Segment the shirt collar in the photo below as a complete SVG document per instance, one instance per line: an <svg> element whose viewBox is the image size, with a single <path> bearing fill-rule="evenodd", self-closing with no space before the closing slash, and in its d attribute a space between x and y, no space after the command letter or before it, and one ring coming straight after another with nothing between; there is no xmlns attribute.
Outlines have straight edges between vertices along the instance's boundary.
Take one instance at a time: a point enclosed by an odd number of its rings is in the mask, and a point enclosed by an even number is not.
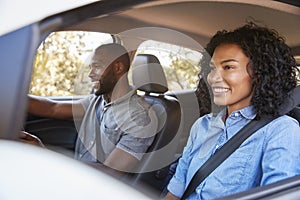
<svg viewBox="0 0 300 200"><path fill-rule="evenodd" d="M237 114L238 114L242 115L245 118L251 120L255 118L256 114L254 110L254 108L251 104L250 106L244 108L240 110L235 111L230 115L233 116Z"/></svg>
<svg viewBox="0 0 300 200"><path fill-rule="evenodd" d="M222 119L223 117L226 113L226 109L222 109L216 116L212 113L209 114L208 117L209 118L211 122L211 126L214 127L222 128L224 127L224 123Z"/></svg>
<svg viewBox="0 0 300 200"><path fill-rule="evenodd" d="M103 99L103 95L102 97L104 102L104 106L109 106L115 104L119 104L123 102L128 100L129 98L137 93L136 91L137 90L132 87L131 86L129 92L124 95L121 97L113 101L108 103L109 102L106 102L104 98Z"/></svg>
<svg viewBox="0 0 300 200"><path fill-rule="evenodd" d="M211 119L211 125L215 127L223 128L224 127L224 123L222 119L226 113L227 112L226 108L224 108L215 116L213 116L213 113L210 113L208 116L209 119ZM244 108L240 110L234 111L229 117L231 116L240 115L247 119L251 120L255 118L256 114L252 105L249 106Z"/></svg>

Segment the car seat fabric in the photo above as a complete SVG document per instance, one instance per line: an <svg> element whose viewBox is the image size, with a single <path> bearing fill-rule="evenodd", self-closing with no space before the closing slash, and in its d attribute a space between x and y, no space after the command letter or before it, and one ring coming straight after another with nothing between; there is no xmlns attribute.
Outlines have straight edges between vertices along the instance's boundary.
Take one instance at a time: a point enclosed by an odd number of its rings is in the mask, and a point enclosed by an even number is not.
<svg viewBox="0 0 300 200"><path fill-rule="evenodd" d="M289 115L294 118L300 123L300 85L297 86L297 87L292 90L290 94L290 98L287 100L287 104L289 104L289 106L288 105L285 105L285 107L292 107L294 108L293 110L289 112ZM279 111L282 112L284 112L284 110Z"/></svg>
<svg viewBox="0 0 300 200"><path fill-rule="evenodd" d="M161 65L158 59L158 58L153 55L147 54L138 54L133 61L132 66L132 77L133 85L140 90L143 91L148 94L151 93L164 94L168 89L167 81Z"/></svg>
<svg viewBox="0 0 300 200"><path fill-rule="evenodd" d="M150 105L155 111L159 119L159 126L153 143L149 148L147 153L143 158L137 170L137 172L133 182L133 185L139 184L143 182L151 186L155 189L161 191L164 180L165 177L161 177L160 170L155 169L154 165L158 165L163 161L161 160L170 158L170 164L176 152L178 137L178 132L181 122L181 111L179 102L176 98L165 94L168 90L167 81L161 65L157 57L150 54L138 54L134 59L132 65L132 80L133 84L138 90L144 92L141 95ZM162 150L158 153L155 153L159 150Z"/></svg>

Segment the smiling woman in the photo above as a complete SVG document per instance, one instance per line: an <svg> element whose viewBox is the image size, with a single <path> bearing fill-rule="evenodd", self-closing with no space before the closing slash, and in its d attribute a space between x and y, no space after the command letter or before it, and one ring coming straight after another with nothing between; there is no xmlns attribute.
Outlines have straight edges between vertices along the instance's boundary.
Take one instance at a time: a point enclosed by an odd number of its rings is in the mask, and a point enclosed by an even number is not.
<svg viewBox="0 0 300 200"><path fill-rule="evenodd" d="M211 91L213 103L217 105L222 105L226 107L218 113L212 113L205 115L197 120L191 129L189 140L178 163L175 173L168 186L169 193L165 196L166 200L185 198L185 190L193 180L193 176L201 166L205 165L207 160L252 120L256 120L267 116L273 119L270 123L259 129L251 136L243 142L239 148L235 151L210 174L201 182L196 182L197 186L186 199L213 199L243 191L252 188L277 182L300 174L300 152L299 148L300 142L300 129L298 121L286 115L279 116L279 106L283 104L285 99L290 98L289 91L295 88L299 79L299 72L294 58L284 40L276 31L251 23L247 24L232 31L218 31L212 38L206 48L208 52L203 58L201 77L206 80ZM276 74L280 76L275 79Z"/></svg>

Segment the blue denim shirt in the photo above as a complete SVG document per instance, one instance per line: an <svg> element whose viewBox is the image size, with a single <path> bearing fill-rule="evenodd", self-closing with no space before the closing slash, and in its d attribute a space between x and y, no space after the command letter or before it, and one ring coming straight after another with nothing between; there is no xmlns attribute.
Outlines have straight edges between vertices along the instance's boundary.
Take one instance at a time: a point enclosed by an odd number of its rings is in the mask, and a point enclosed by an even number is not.
<svg viewBox="0 0 300 200"><path fill-rule="evenodd" d="M285 115L274 120L264 127L260 129L246 140L242 144L235 152L231 155L216 169L196 188L195 192L188 197L188 199L212 199L240 192L254 187L266 185L295 175L300 174L300 129L299 124L296 120ZM168 190L177 197L181 197L185 189L195 173L214 152L223 145L255 116L252 105L241 110L233 112L227 119L225 123L222 120L226 110L221 111L215 118L212 114L206 115L196 121L192 127L188 141L183 153L182 157L179 161L176 171L168 186Z"/></svg>

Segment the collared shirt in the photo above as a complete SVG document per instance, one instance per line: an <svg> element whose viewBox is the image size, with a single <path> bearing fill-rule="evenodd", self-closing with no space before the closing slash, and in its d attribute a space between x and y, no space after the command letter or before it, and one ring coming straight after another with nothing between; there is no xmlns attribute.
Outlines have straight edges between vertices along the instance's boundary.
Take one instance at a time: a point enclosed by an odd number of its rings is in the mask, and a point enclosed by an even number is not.
<svg viewBox="0 0 300 200"><path fill-rule="evenodd" d="M150 109L150 105L133 90L115 101L108 103L104 100L103 96L96 97L98 96L93 95L81 101L86 111L82 122L80 128L76 148L76 158L83 161L92 162L98 161L103 162L114 149L117 148L122 149L140 160L153 141L157 130L158 121L156 115L153 110Z"/></svg>
<svg viewBox="0 0 300 200"><path fill-rule="evenodd" d="M187 199L213 199L247 190L248 189L276 182L277 181L300 174L300 130L299 123L294 119L285 115L274 120L264 127L259 130L242 143L242 145L205 179ZM192 127L188 141L177 167L175 173L168 186L168 190L177 197L181 197L185 189L198 169L213 155L215 151L221 147L234 135L252 119L254 119L255 115L252 105L241 110L233 112L227 119L225 123L221 120L225 114L225 110L222 111L215 117L211 114L206 115L196 121Z"/></svg>

